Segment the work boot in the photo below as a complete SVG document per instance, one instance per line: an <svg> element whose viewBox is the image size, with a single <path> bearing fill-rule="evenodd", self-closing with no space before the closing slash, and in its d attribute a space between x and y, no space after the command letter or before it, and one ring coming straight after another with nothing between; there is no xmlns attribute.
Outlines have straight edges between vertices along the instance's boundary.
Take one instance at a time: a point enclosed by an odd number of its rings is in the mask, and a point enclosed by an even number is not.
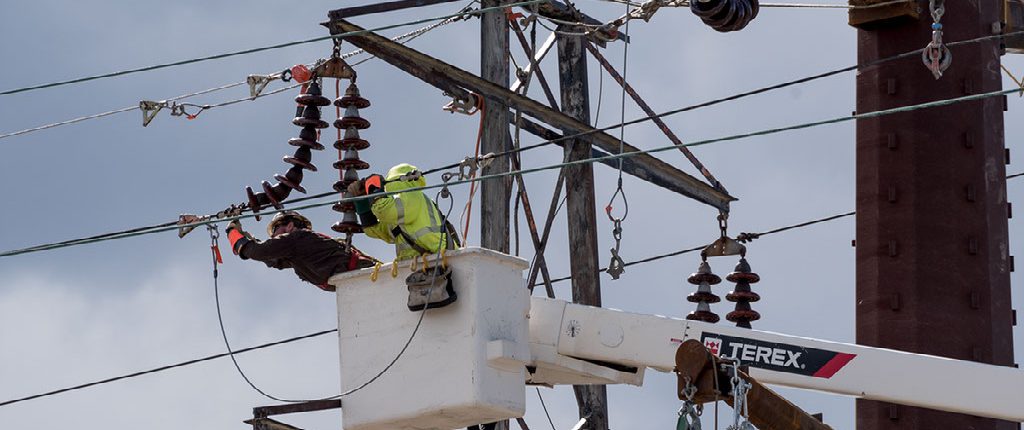
<svg viewBox="0 0 1024 430"><path fill-rule="evenodd" d="M415 271L406 278L406 282L409 292L407 305L410 311L419 311L425 308L439 308L455 302L457 298L456 292L453 288L451 278L451 271L448 267L434 266L423 271Z"/></svg>

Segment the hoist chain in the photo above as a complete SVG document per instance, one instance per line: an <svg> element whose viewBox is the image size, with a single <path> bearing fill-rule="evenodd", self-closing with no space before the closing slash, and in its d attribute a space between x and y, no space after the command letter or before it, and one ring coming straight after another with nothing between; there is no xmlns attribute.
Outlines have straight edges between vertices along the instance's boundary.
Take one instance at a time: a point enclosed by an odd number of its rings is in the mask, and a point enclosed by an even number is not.
<svg viewBox="0 0 1024 430"><path fill-rule="evenodd" d="M732 425L728 426L726 430L757 430L746 418L749 414L747 396L752 384L740 378L739 373L738 363L734 362L732 366L732 377L730 380L732 386L734 417L734 421Z"/></svg>
<svg viewBox="0 0 1024 430"><path fill-rule="evenodd" d="M685 400L682 407L679 410L676 430L701 430L701 423L700 418L704 406L693 401L697 391L697 387L692 382L688 375L685 379L685 386L682 391Z"/></svg>
<svg viewBox="0 0 1024 430"><path fill-rule="evenodd" d="M944 5L944 0L930 0L929 7L933 20L932 29L932 41L927 45L922 53L922 61L931 72L936 79L940 78L945 70L951 65L952 59L952 55L949 49L942 41L943 31L943 26L940 21L945 12Z"/></svg>

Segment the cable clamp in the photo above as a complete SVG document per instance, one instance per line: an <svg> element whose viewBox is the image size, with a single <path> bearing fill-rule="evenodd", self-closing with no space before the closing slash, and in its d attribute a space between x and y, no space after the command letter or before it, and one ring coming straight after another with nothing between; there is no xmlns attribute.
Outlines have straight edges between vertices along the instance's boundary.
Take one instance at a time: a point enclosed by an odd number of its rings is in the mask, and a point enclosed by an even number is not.
<svg viewBox="0 0 1024 430"><path fill-rule="evenodd" d="M482 97L476 94L470 93L470 97L469 100L464 100L454 97L451 102L442 107L442 110L452 113L458 113L466 115L474 115L479 111L483 101Z"/></svg>
<svg viewBox="0 0 1024 430"><path fill-rule="evenodd" d="M264 75L252 74L247 76L247 81L250 91L250 98L255 99L260 96L269 83L277 79L281 79L281 73L276 74Z"/></svg>
<svg viewBox="0 0 1024 430"><path fill-rule="evenodd" d="M182 103L180 104L174 101L172 101L168 107L171 109L171 116L185 116L187 119L192 120L196 118L201 113L206 110L212 107L209 105L199 105L188 103ZM186 111L186 107L197 107L200 109L194 114L190 114Z"/></svg>
<svg viewBox="0 0 1024 430"><path fill-rule="evenodd" d="M492 152L478 157L465 157L459 164L459 171L458 176L459 180L465 180L476 176L476 172L485 168L492 163L496 155Z"/></svg>
<svg viewBox="0 0 1024 430"><path fill-rule="evenodd" d="M167 101L154 101L144 100L139 102L139 108L142 112L143 116L143 127L146 127L155 117L160 110L167 106Z"/></svg>

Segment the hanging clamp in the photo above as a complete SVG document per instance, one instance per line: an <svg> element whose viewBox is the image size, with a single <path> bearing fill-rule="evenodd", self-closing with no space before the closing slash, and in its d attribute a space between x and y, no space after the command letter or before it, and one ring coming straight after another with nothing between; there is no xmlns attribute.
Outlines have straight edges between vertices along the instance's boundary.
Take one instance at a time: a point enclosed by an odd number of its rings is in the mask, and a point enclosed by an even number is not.
<svg viewBox="0 0 1024 430"><path fill-rule="evenodd" d="M170 108L172 116L185 116L188 120L192 120L196 118L201 113L206 110L212 107L209 105L199 105L188 103L182 103L180 104L174 101L172 101L168 107ZM188 106L200 108L194 114L190 114L186 111L186 107L190 107Z"/></svg>
<svg viewBox="0 0 1024 430"><path fill-rule="evenodd" d="M160 110L167 106L167 101L152 101L144 100L139 102L139 108L142 112L143 118L143 127L146 127L155 117Z"/></svg>
<svg viewBox="0 0 1024 430"><path fill-rule="evenodd" d="M473 115L479 111L483 103L483 98L476 94L470 92L470 96L469 100L463 100L456 97L453 97L452 101L442 107L442 110L452 113L459 113L467 115Z"/></svg>
<svg viewBox="0 0 1024 430"><path fill-rule="evenodd" d="M465 180L476 176L476 172L485 168L490 165L496 155L492 152L478 157L465 157L459 164L458 180Z"/></svg>
<svg viewBox="0 0 1024 430"><path fill-rule="evenodd" d="M728 212L722 212L717 216L720 232L720 238L709 245L701 252L702 259L706 260L707 257L736 255L745 256L746 248L743 244L729 237L727 232L728 226Z"/></svg>
<svg viewBox="0 0 1024 430"><path fill-rule="evenodd" d="M925 65L932 73L935 79L939 79L945 70L951 65L952 59L952 55L948 47L942 42L943 28L941 21L944 11L944 0L930 0L929 7L933 19L932 30L932 40L924 49L922 53L922 60Z"/></svg>
<svg viewBox="0 0 1024 430"><path fill-rule="evenodd" d="M207 224L207 228L211 239L211 247L210 245L213 261L213 270L214 276L216 279L218 272L218 264L223 264L223 262L219 248L218 241L220 234L215 224Z"/></svg>
<svg viewBox="0 0 1024 430"><path fill-rule="evenodd" d="M257 99L270 82L281 78L281 74L261 75L253 74L247 76L247 81L250 91L250 99Z"/></svg>

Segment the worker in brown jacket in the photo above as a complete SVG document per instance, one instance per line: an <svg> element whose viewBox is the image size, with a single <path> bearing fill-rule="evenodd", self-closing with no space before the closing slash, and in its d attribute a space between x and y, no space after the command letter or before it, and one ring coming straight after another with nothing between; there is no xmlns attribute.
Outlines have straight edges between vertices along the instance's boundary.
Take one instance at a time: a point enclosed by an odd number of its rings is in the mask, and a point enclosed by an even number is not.
<svg viewBox="0 0 1024 430"><path fill-rule="evenodd" d="M243 230L239 220L232 221L226 229L233 253L244 260L251 259L263 262L269 267L280 269L293 269L299 278L326 291L334 291L335 287L328 284L328 280L332 275L352 270L375 266L376 260L363 254L354 247L350 247L330 237L311 230L311 221L297 212L286 210L275 215L267 228L270 239L262 242L255 239Z"/></svg>

